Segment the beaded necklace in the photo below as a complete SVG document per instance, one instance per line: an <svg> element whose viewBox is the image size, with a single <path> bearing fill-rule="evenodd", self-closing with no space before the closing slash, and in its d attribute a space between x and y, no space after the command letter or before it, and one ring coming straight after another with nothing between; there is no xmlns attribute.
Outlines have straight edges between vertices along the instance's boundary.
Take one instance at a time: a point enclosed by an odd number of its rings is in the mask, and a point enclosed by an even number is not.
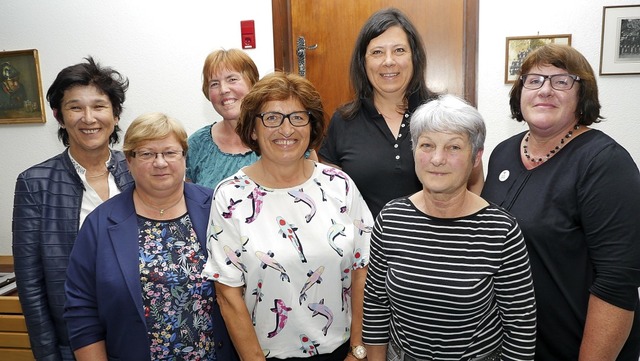
<svg viewBox="0 0 640 361"><path fill-rule="evenodd" d="M566 143L568 139L572 137L574 130L578 130L581 126L577 123L572 130L571 130L561 139L559 144L548 153L546 155L544 158L539 158L531 157L528 152L528 145L530 134L530 132L527 133L524 139L523 152L526 158L530 161L534 163L541 163L545 162L558 152L559 150L563 148Z"/></svg>

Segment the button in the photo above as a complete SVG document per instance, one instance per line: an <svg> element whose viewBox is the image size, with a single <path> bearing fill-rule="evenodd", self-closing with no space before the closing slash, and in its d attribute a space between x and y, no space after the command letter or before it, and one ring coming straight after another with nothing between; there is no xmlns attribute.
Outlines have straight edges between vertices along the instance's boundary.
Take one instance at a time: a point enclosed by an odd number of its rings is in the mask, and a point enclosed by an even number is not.
<svg viewBox="0 0 640 361"><path fill-rule="evenodd" d="M406 125L406 123L403 123L402 122L401 127L405 127Z"/></svg>
<svg viewBox="0 0 640 361"><path fill-rule="evenodd" d="M398 155L396 155L395 159L398 160L400 159L400 156Z"/></svg>
<svg viewBox="0 0 640 361"><path fill-rule="evenodd" d="M398 149L396 148L398 148L398 144L394 144L394 148Z"/></svg>
<svg viewBox="0 0 640 361"><path fill-rule="evenodd" d="M398 138L402 137L402 134L398 134Z"/></svg>

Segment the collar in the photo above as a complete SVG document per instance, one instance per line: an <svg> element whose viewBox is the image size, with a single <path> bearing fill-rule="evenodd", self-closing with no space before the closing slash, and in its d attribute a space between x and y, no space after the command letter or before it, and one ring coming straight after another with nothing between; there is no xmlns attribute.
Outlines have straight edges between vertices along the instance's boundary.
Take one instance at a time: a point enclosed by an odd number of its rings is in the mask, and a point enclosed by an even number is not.
<svg viewBox="0 0 640 361"><path fill-rule="evenodd" d="M413 92L415 93L410 94L408 100L408 108L405 112L405 116L407 113L410 117L415 110L418 106L427 101L428 100L421 101L419 97L418 92ZM369 118L375 117L379 116L379 114L373 103L373 98L363 98L362 100L363 108Z"/></svg>
<svg viewBox="0 0 640 361"><path fill-rule="evenodd" d="M68 155L69 157L73 166L78 174L79 175L86 175L86 169L75 160L69 150ZM112 155L110 151L109 153L109 157L105 163L105 166L108 170L110 164L112 160Z"/></svg>

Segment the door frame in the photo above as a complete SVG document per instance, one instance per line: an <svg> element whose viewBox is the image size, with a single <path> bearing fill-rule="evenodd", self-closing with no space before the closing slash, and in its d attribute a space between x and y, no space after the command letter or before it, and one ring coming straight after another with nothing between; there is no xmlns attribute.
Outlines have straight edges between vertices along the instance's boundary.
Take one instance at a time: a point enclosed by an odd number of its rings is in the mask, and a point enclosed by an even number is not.
<svg viewBox="0 0 640 361"><path fill-rule="evenodd" d="M479 0L464 0L464 32L464 47L463 51L464 55L464 96L472 105L477 106L476 78L477 74L477 57L478 35L479 13ZM297 64L294 58L293 45L291 30L291 19L290 0L272 0L272 15L274 54L274 69L289 72L294 72L293 64Z"/></svg>

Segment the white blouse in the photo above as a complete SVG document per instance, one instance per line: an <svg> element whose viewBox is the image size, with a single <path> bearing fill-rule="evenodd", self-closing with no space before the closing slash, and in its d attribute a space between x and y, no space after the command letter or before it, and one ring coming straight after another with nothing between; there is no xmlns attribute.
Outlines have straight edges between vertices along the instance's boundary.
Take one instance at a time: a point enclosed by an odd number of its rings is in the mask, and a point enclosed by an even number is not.
<svg viewBox="0 0 640 361"><path fill-rule="evenodd" d="M98 206L103 203L103 201L96 191L92 187L89 183L86 176L86 169L81 165L72 157L69 151L69 156L85 188L82 198L81 209L79 223L79 228L81 227L86 217ZM108 197L110 198L120 193L120 190L115 183L115 179L112 173L108 172L108 185L109 193ZM108 170L108 165L111 159L111 155L105 163L105 166Z"/></svg>
<svg viewBox="0 0 640 361"><path fill-rule="evenodd" d="M234 287L246 286L245 302L252 319L258 339L267 357L304 357L332 352L349 338L351 317L350 307L351 271L366 266L369 260L369 243L373 221L370 211L352 180L343 171L317 163L313 175L301 185L286 189L267 189L256 184L241 170L221 183L215 191L208 230L208 258L203 275L215 281Z"/></svg>

